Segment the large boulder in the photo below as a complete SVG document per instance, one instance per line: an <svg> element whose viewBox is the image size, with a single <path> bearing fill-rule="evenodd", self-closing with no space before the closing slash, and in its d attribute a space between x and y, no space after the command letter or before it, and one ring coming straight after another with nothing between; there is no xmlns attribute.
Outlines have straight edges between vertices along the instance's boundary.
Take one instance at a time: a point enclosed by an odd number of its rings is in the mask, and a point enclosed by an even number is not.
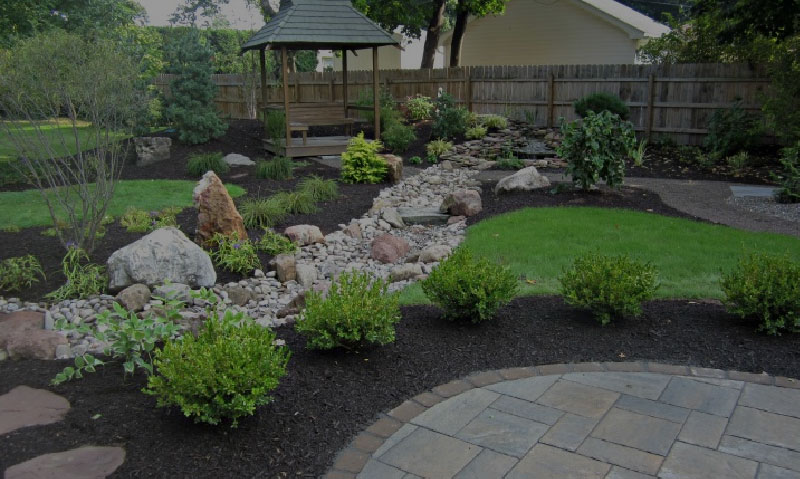
<svg viewBox="0 0 800 479"><path fill-rule="evenodd" d="M390 183L395 184L399 183L403 178L403 161L400 157L393 155L385 154L387 155L381 155L386 162L388 169L387 177Z"/></svg>
<svg viewBox="0 0 800 479"><path fill-rule="evenodd" d="M286 228L284 233L289 239L301 246L317 243L324 244L325 242L325 238L318 227L313 225L297 225Z"/></svg>
<svg viewBox="0 0 800 479"><path fill-rule="evenodd" d="M283 283L296 280L297 278L297 263L294 254L280 254L275 257L276 275L279 281Z"/></svg>
<svg viewBox="0 0 800 479"><path fill-rule="evenodd" d="M371 255L373 259L382 263L395 263L410 251L410 246L405 239L389 234L384 234L372 240Z"/></svg>
<svg viewBox="0 0 800 479"><path fill-rule="evenodd" d="M482 203L480 194L474 190L458 190L447 196L442 203L440 207L440 212L449 214L455 216L473 216L481 212L482 208Z"/></svg>
<svg viewBox="0 0 800 479"><path fill-rule="evenodd" d="M247 239L247 235L242 218L236 208L232 199L227 190L219 178L212 170L204 175L195 188L193 194L194 203L198 210L198 223L196 237L196 241L201 244L206 244L217 232L226 236L237 234L240 239Z"/></svg>
<svg viewBox="0 0 800 479"><path fill-rule="evenodd" d="M7 350L10 359L55 359L56 347L70 344L65 336L54 331L44 330L45 317L44 313L25 310L6 314L0 314L0 351Z"/></svg>
<svg viewBox="0 0 800 479"><path fill-rule="evenodd" d="M136 166L147 166L157 162L163 161L170 158L170 149L172 140L167 137L140 137L133 139L134 149L136 156Z"/></svg>
<svg viewBox="0 0 800 479"><path fill-rule="evenodd" d="M143 237L139 240L116 251L108 258L107 265L110 291L116 291L136 283L141 283L151 287L167 282L187 284L193 287L212 287L216 281L216 275L209 255L201 248L189 240L181 231L174 227L166 227L157 230Z"/></svg>
<svg viewBox="0 0 800 479"><path fill-rule="evenodd" d="M538 173L536 167L527 167L518 171L514 174L504 178L499 181L495 188L495 194L517 191L527 191L550 186L550 182L548 178Z"/></svg>

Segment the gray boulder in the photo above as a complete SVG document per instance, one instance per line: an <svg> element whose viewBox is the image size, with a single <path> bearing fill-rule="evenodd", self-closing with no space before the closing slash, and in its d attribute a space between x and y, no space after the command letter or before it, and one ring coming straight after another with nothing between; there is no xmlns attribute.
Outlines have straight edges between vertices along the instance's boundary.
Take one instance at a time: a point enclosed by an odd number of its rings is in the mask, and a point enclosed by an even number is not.
<svg viewBox="0 0 800 479"><path fill-rule="evenodd" d="M504 178L499 181L495 188L495 194L516 191L527 191L550 186L550 182L548 178L538 173L536 167L527 167L518 171L514 174Z"/></svg>
<svg viewBox="0 0 800 479"><path fill-rule="evenodd" d="M141 137L133 139L136 158L136 166L147 166L170 158L171 139L166 137Z"/></svg>
<svg viewBox="0 0 800 479"><path fill-rule="evenodd" d="M421 251L419 257L419 261L426 264L441 261L449 255L452 251L450 247L446 245L434 245L428 247Z"/></svg>
<svg viewBox="0 0 800 479"><path fill-rule="evenodd" d="M145 305L150 301L151 295L150 289L145 284L135 284L126 288L117 294L116 299L126 310L137 312L142 311Z"/></svg>
<svg viewBox="0 0 800 479"><path fill-rule="evenodd" d="M454 216L474 216L482 211L482 203L480 194L474 190L458 190L447 196L442 203L440 207L440 213L448 213Z"/></svg>
<svg viewBox="0 0 800 479"><path fill-rule="evenodd" d="M310 288L313 284L317 277L317 270L315 266L310 264L296 264L296 279L299 284L305 288Z"/></svg>
<svg viewBox="0 0 800 479"><path fill-rule="evenodd" d="M136 283L152 286L169 282L186 284L192 287L212 287L216 281L216 275L209 255L201 248L190 240L179 230L173 227L166 227L157 230L143 237L139 240L116 251L108 258L107 265L109 280L109 290L116 291Z"/></svg>
<svg viewBox="0 0 800 479"><path fill-rule="evenodd" d="M191 299L191 289L188 285L180 283L168 283L156 287L153 291L153 296L154 296L168 300L175 300L185 302L189 302Z"/></svg>
<svg viewBox="0 0 800 479"><path fill-rule="evenodd" d="M252 166L256 164L256 163L246 156L234 153L232 153L223 157L223 161L229 165L233 167L238 166Z"/></svg>

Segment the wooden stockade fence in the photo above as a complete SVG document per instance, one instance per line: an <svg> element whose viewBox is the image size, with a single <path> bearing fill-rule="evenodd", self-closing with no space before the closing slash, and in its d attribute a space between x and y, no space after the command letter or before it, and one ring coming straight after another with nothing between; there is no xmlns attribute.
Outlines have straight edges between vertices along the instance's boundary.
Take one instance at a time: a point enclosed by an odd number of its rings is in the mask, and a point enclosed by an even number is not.
<svg viewBox="0 0 800 479"><path fill-rule="evenodd" d="M704 64L642 65L624 64L620 65L542 65L520 66L480 66L427 70L384 70L380 72L381 83L399 100L418 94L435 97L440 89L449 93L460 103L477 113L497 113L511 117L532 119L538 126L556 126L560 117L570 120L576 118L572 106L575 100L595 91L617 94L631 109L630 119L636 130L649 137L668 136L680 144L698 144L704 137L711 114L717 109L730 107L735 100L740 99L742 107L753 112L760 112L762 95L770 85L764 67L741 64ZM261 99L257 76L251 75L214 75L214 81L220 86L216 103L224 115L234 118L254 118ZM342 72L291 73L289 80L291 100L295 102L329 102L342 100ZM372 71L348 72L348 97L351 103L372 86ZM269 103L281 104L283 100L282 91L277 81L273 80L268 92ZM167 93L171 75L160 75L155 83Z"/></svg>

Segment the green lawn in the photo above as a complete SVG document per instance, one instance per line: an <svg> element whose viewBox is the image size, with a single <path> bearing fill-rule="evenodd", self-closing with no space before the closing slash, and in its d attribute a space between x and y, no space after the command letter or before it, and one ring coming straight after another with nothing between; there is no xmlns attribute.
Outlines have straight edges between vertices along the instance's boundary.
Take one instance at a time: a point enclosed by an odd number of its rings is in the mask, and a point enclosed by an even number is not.
<svg viewBox="0 0 800 479"><path fill-rule="evenodd" d="M112 200L108 209L107 214L117 217L123 214L128 207L135 207L148 211L159 210L169 206L177 206L184 207L191 206L193 202L192 195L196 182L188 180L126 180L118 183ZM52 222L46 206L38 190L26 190L21 192L8 192L0 193L0 229L14 225L22 228L36 226L50 226ZM225 185L233 198L245 194L245 190L235 185Z"/></svg>
<svg viewBox="0 0 800 479"><path fill-rule="evenodd" d="M66 120L59 120L50 120L39 127L41 134L45 135L56 156L64 156L76 154L76 143L74 139L71 124ZM17 157L17 152L11 139L6 130L6 125L0 125L0 163L6 162ZM79 121L77 131L82 150L94 148L94 135L91 128L91 123ZM33 146L38 144L36 127L29 122L23 121L16 121L10 128L14 134L31 138ZM119 134L120 139L125 136L123 134Z"/></svg>
<svg viewBox="0 0 800 479"><path fill-rule="evenodd" d="M582 253L595 250L612 255L627 253L638 259L651 262L658 268L661 286L656 296L664 298L723 298L718 283L720 271L732 269L741 256L753 252L786 254L800 262L800 239L783 235L748 232L732 228L653 214L614 209L569 207L565 208L527 208L483 221L469 228L465 244L478 254L508 265L516 275L523 275L529 281L523 282L522 295L559 293L558 277L574 258ZM428 301L416 283L405 290L400 298L403 304L424 303Z"/></svg>

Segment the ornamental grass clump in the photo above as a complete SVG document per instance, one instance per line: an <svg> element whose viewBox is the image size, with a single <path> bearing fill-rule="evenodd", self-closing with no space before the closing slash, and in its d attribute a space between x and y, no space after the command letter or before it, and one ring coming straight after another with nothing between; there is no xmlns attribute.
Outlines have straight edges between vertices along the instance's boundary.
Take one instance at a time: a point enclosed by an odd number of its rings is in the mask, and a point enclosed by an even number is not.
<svg viewBox="0 0 800 479"><path fill-rule="evenodd" d="M430 97L419 95L412 97L410 97L406 100L405 107L408 119L412 121L426 120L430 119L434 109L434 104Z"/></svg>
<svg viewBox="0 0 800 479"><path fill-rule="evenodd" d="M256 244L258 250L272 256L276 256L280 254L293 254L298 250L298 246L287 237L281 234L275 232L267 228L264 232L262 236Z"/></svg>
<svg viewBox="0 0 800 479"><path fill-rule="evenodd" d="M481 139L487 135L487 127L478 126L467 129L465 133L465 137L470 140L475 139Z"/></svg>
<svg viewBox="0 0 800 479"><path fill-rule="evenodd" d="M256 269L262 267L254 244L247 239L240 239L237 233L226 235L216 233L211 239L211 243L215 247L209 254L216 264L226 271L245 275Z"/></svg>
<svg viewBox="0 0 800 479"><path fill-rule="evenodd" d="M100 294L105 291L108 281L107 275L104 266L91 263L88 255L85 250L73 245L68 245L68 250L62 261L62 269L66 280L64 284L55 291L47 294L44 298L55 301L62 301L66 299L83 299L91 295Z"/></svg>
<svg viewBox="0 0 800 479"><path fill-rule="evenodd" d="M258 162L256 169L256 176L261 179L268 179L280 181L293 178L294 173L294 169L296 166L295 162L289 158L284 156L276 156L272 159Z"/></svg>
<svg viewBox="0 0 800 479"><path fill-rule="evenodd" d="M283 203L285 210L292 214L312 214L319 211L313 196L309 192L300 190L302 191L286 192L282 192L275 194L272 198Z"/></svg>
<svg viewBox="0 0 800 479"><path fill-rule="evenodd" d="M508 121L505 117L497 115L492 115L479 116L479 121L485 128L493 130L505 129L508 125Z"/></svg>
<svg viewBox="0 0 800 479"><path fill-rule="evenodd" d="M263 228L275 226L285 219L289 214L286 203L279 197L270 197L266 198L253 198L242 201L238 208L243 220L245 226L252 229L257 228Z"/></svg>
<svg viewBox="0 0 800 479"><path fill-rule="evenodd" d="M16 291L20 291L24 288L30 288L34 282L39 282L39 278L46 278L41 265L36 257L32 255L26 255L24 256L8 258L0 261L0 291L12 292Z"/></svg>
<svg viewBox="0 0 800 479"><path fill-rule="evenodd" d="M338 185L334 179L324 179L321 177L316 175L312 175L302 179L299 184L298 191L305 193L311 197L316 202L323 202L330 201L337 198L339 195Z"/></svg>
<svg viewBox="0 0 800 479"><path fill-rule="evenodd" d="M443 310L445 319L477 323L493 318L500 307L508 303L517 293L519 286L515 277L508 267L492 263L486 258L475 259L469 249L463 247L456 250L452 255L433 270L427 279L422 282L422 290L429 299Z"/></svg>
<svg viewBox="0 0 800 479"><path fill-rule="evenodd" d="M306 337L308 349L328 349L339 348L351 349L371 344L383 345L395 341L395 323L400 320L399 297L397 293L388 294L388 283L380 279L373 279L370 274L354 271L341 274L338 280L334 282L325 296L315 291L310 291L306 297L306 306L295 326L296 331Z"/></svg>
<svg viewBox="0 0 800 479"><path fill-rule="evenodd" d="M656 270L653 265L634 260L626 255L608 256L597 253L590 253L576 258L571 269L565 271L559 279L563 297L568 304L591 310L603 326L628 314L635 317L641 315L643 302L652 298L658 287Z"/></svg>
<svg viewBox="0 0 800 479"><path fill-rule="evenodd" d="M205 423L215 425L226 419L231 419L231 427L237 427L239 418L253 415L257 407L267 404L273 400L269 393L277 387L281 378L286 374L286 368L290 355L288 348L276 345L276 336L273 331L260 325L242 313L234 313L228 309L224 314L214 311L204 324L203 328L196 339L190 334L165 343L163 349L157 350L153 362L157 373L149 378L144 393L156 397L158 407L178 406L186 417L191 417L195 423Z"/></svg>
<svg viewBox="0 0 800 479"><path fill-rule="evenodd" d="M729 312L758 323L758 330L773 335L780 335L783 331L796 332L800 330L800 263L791 261L788 256L775 256L763 254L753 254L741 259L736 269L722 275L720 285L726 297L725 304Z"/></svg>
<svg viewBox="0 0 800 479"><path fill-rule="evenodd" d="M384 147L380 141L367 141L364 137L364 133L360 132L356 137L351 139L346 151L342 155L342 169L341 173L342 181L346 183L368 183L373 184L383 182L388 172L388 167L386 161L377 154Z"/></svg>
<svg viewBox="0 0 800 479"><path fill-rule="evenodd" d="M214 152L210 153L198 153L190 155L187 164L187 171L191 176L200 177L209 171L213 171L217 174L226 174L230 169L229 165L223 160L223 156L221 152Z"/></svg>

